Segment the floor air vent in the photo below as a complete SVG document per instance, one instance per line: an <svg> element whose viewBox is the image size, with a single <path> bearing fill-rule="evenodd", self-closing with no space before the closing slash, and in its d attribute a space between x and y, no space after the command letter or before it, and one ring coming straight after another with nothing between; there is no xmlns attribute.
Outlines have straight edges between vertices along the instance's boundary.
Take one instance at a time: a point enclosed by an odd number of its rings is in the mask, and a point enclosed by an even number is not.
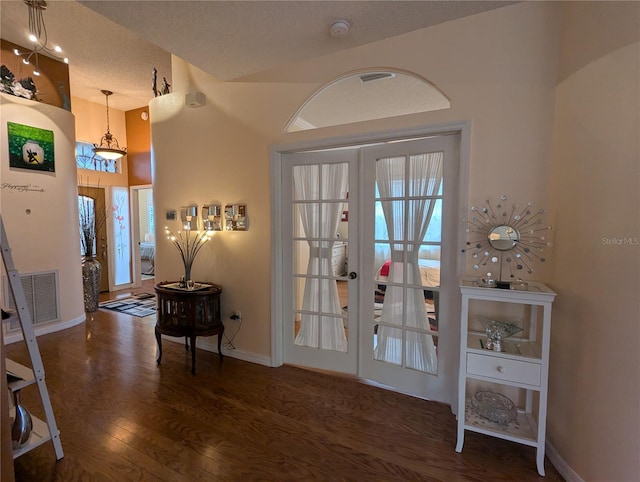
<svg viewBox="0 0 640 482"><path fill-rule="evenodd" d="M32 318L34 325L55 321L59 321L58 275L57 271L35 273L19 275L24 292L28 308ZM10 291L9 279L5 276L3 277L4 299L3 305L15 310L16 308L15 303ZM7 332L15 331L20 329L20 324L18 319L14 317L10 321L7 327Z"/></svg>

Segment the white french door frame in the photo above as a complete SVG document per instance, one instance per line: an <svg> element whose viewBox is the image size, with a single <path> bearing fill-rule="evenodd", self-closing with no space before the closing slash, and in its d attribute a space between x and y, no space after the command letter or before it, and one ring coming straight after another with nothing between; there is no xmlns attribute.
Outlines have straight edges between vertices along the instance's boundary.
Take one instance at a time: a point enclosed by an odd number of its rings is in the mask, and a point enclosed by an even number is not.
<svg viewBox="0 0 640 482"><path fill-rule="evenodd" d="M296 365L356 375L357 371L358 313L358 279L349 279L346 274L335 273L336 281L332 281L332 275L322 270L322 260L317 267L319 272L311 274L308 270L308 259L297 267L294 257L300 261L301 252L311 245L326 246L326 237L330 235L334 242L338 241L334 232L321 234L322 228L314 221L315 228L308 226L324 241L314 240L314 235L302 229L302 213L310 205L337 206L334 201L325 197L324 188L318 192L318 197L303 200L294 194L295 168L317 167L320 181L332 167L347 167L342 181L347 180L346 192L350 196L341 209L350 211L350 222L357 227L359 171L359 148L347 150L325 150L313 152L298 152L285 155L282 199L292 199L291 204L284 203L280 218L285 219L282 229L292 235L289 240L284 239L284 252L290 253L283 261L284 274L282 295L285 306L297 306L300 311L295 313L301 317L299 339L294 334L294 319L290 315L284 322L285 346L285 360ZM335 316L331 314L336 307L331 303L330 287L338 281L347 282L348 302L350 309ZM358 230L350 230L343 240L347 245L349 270L357 272L358 248ZM306 315L303 305L307 294L306 287L309 283L323 293L313 291L318 305L314 308L306 307L312 312ZM346 321L346 346L342 346L338 332ZM326 228L332 223L327 219L316 219ZM296 223L302 232L294 234ZM308 346L307 342L316 342L318 346ZM317 316L317 326L312 320ZM325 259L325 263L330 263L330 259ZM287 284L290 277L292 285ZM339 322L340 328L333 324ZM336 224L339 230L339 220ZM317 182L312 183L317 187Z"/></svg>
<svg viewBox="0 0 640 482"><path fill-rule="evenodd" d="M140 234L139 199L140 190L153 189L153 184L147 184L145 185L130 186L130 203L131 237L131 256L132 262L131 266L132 270L132 287L142 287L142 268L140 256Z"/></svg>
<svg viewBox="0 0 640 482"><path fill-rule="evenodd" d="M407 181L410 177L409 160L414 156L421 157L437 153L442 155L442 215L441 236L437 245L440 249L439 300L438 328L433 337L416 335L412 330L420 326L417 320L427 312L421 314L415 304L424 302L421 289L411 288L412 283L420 282L419 271L417 280L401 276L390 281L392 286L387 286L384 303L393 303L394 293L401 296L395 300L404 306L400 311L381 309L382 328L378 327L377 336L378 345L386 347L374 357L374 306L365 302L359 309L363 321L360 333L358 373L360 377L374 384L419 397L444 402L451 402L450 386L457 377L457 371L452 372L451 367L458 359L459 341L456 336L459 317L454 309L460 306L458 291L458 254L460 250L456 245L459 224L456 211L459 167L458 143L459 135L450 134L402 142L366 147L360 150L363 170L362 184L363 206L361 213L363 220L361 235L364 250L371 250L380 243L395 252L395 266L400 266L400 273L412 273L406 251L415 250L417 266L417 246L426 246L416 232L408 228L409 205L416 200L431 197L425 192L412 192ZM374 232L375 220L374 207L376 200L376 184L380 190L379 197L387 199L387 207L396 206L388 211L401 210L405 215L384 212L384 225L388 227L388 237L377 240ZM404 168L399 178L381 178L376 165L380 159L400 161ZM364 280L374 280L375 269L381 265L379 261L374 265L365 258L361 274ZM407 356L411 351L414 355L412 367ZM420 293L419 300L410 297L411 292ZM425 216L416 226L422 226L429 218ZM391 187L391 183L402 184L403 188ZM362 295L366 301L366 283ZM393 218L389 227L389 215ZM432 344L436 340L437 350ZM386 259L394 259L392 254Z"/></svg>
<svg viewBox="0 0 640 482"><path fill-rule="evenodd" d="M347 136L308 140L289 144L274 145L270 147L271 199L271 312L271 366L281 366L284 362L284 324L285 308L283 304L283 259L288 255L283 248L283 221L281 214L283 209L281 195L282 190L283 156L292 153L317 149L327 149L377 144L450 134L455 133L460 135L458 194L454 210L457 214L456 221L460 221L466 217L468 197L471 125L470 121L460 121L430 126L381 132L376 132ZM451 250L458 253L454 261L456 268L456 276L461 277L464 269L464 260L459 250ZM457 357L451 356L445 361L447 374L457 374ZM453 378L448 389L452 406L455 407L456 380ZM455 322L455 313L451 313L452 334L457 341L459 338L459 324ZM463 247L465 241L464 230L459 227L457 235L459 247ZM362 217L356 229L363 230ZM363 266L363 261L359 258L358 265ZM361 206L364 201L360 199Z"/></svg>

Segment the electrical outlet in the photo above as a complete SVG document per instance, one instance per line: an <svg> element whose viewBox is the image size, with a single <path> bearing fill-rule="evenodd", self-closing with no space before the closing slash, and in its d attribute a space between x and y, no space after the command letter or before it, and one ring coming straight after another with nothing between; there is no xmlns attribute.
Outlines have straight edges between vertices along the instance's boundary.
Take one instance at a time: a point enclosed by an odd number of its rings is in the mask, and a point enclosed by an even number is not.
<svg viewBox="0 0 640 482"><path fill-rule="evenodd" d="M240 320L242 319L242 315L240 311L237 310L236 309L230 317L231 320Z"/></svg>

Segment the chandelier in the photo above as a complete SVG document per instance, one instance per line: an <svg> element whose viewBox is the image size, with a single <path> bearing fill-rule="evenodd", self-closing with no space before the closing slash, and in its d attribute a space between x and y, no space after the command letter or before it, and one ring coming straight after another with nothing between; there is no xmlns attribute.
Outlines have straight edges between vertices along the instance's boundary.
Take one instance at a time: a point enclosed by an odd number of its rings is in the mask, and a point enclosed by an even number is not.
<svg viewBox="0 0 640 482"><path fill-rule="evenodd" d="M100 144L94 144L93 152L103 158L109 160L115 160L120 158L126 154L126 147L120 148L118 141L110 132L109 125L109 113L108 98L113 92L106 90L100 90L105 95L106 101L107 130L101 139Z"/></svg>
<svg viewBox="0 0 640 482"><path fill-rule="evenodd" d="M32 47L31 51L21 52L18 48L14 49L14 54L22 57L23 64L29 65L33 59L35 66L33 73L36 77L40 75L39 64L39 53L46 54L60 60L59 54L62 54L62 48L58 45L51 47L48 44L48 40L46 28L43 17L43 11L47 8L47 4L46 0L23 0L28 7L29 19L29 39L32 43ZM62 60L68 64L68 58L64 57Z"/></svg>

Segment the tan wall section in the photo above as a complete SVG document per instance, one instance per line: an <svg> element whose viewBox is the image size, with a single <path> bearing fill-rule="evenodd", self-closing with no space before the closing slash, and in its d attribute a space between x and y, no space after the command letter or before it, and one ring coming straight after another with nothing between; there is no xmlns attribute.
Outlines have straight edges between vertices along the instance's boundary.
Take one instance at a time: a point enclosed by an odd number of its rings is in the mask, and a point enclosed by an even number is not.
<svg viewBox="0 0 640 482"><path fill-rule="evenodd" d="M173 94L156 98L151 103L154 188L158 227L166 209L176 209L191 201L200 204L213 199L225 203L247 202L250 229L245 233L218 233L211 246L204 248L194 270L208 270L214 281L224 285L223 309L228 312L237 308L244 313L244 324L236 340L238 349L268 356L270 351L270 214L269 147L274 144L467 120L472 121L472 152L469 195L472 201L504 193L523 202L532 201L546 206L560 23L560 10L549 4L528 3L512 6L321 58L282 67L276 74L265 73L265 83L257 75L248 82L220 82L174 57L173 68ZM320 85L356 68L388 66L408 70L435 82L452 100L452 109L310 131L286 134L282 130L295 110ZM157 279L174 279L181 274L177 250L158 241ZM184 95L195 90L205 93L207 101L204 107L185 108Z"/></svg>
<svg viewBox="0 0 640 482"><path fill-rule="evenodd" d="M93 144L98 144L105 133L107 128L106 119L106 105L90 102L73 96L72 100L73 112L77 120L75 128L77 141L87 142ZM88 185L113 186L128 186L128 168L127 155L121 159L121 172L117 174L91 171L82 169L78 169L78 174L82 179L82 183ZM109 107L109 117L110 131L118 141L120 147L127 147L127 137L125 116L124 112Z"/></svg>
<svg viewBox="0 0 640 482"><path fill-rule="evenodd" d="M552 327L551 374L548 438L578 477L588 480L629 480L638 475L638 349L638 246L604 246L603 237L638 237L638 47L623 40L612 50L594 55L581 50L600 43L591 41L580 47L581 38L615 32L617 21L602 3L578 2L570 7L567 27L576 37L563 41L565 50L559 67L564 4L553 2L525 2L316 59L294 63L235 82L222 83L174 57L173 94L151 100L154 201L160 229L165 212L195 202L246 203L251 226L247 232L217 233L211 245L203 249L194 268L195 277L223 284L223 319L234 309L243 311L244 323L234 343L240 352L270 356L270 210L269 149L271 145L439 124L465 120L471 121L471 152L468 195L470 205L504 193L515 202L533 202L552 211L557 239L548 265L535 272L534 279L549 282L558 292ZM432 81L452 100L451 109L304 132L283 133L284 126L300 104L321 85L356 69L389 67L411 71ZM157 279L177 279L182 270L177 251L157 234ZM184 94L196 91L206 94L206 107L185 108ZM620 16L634 16L638 4L628 2ZM570 61L572 51L581 53L580 62ZM637 24L619 18L623 26ZM558 87L556 79L566 77Z"/></svg>
<svg viewBox="0 0 640 482"><path fill-rule="evenodd" d="M552 333L548 428L548 438L567 463L585 481L638 481L640 476L640 313L640 146L638 139L640 128L640 10L638 2L570 2L567 7L561 60L561 81L558 86L553 149L552 196L558 222L554 248L556 261L552 284L558 293L554 309Z"/></svg>
<svg viewBox="0 0 640 482"><path fill-rule="evenodd" d="M223 286L222 305L222 316L231 334L237 327L228 318L234 309L243 312L243 326L234 342L240 351L262 357L269 356L270 347L270 226L268 140L218 109L210 98L205 107L193 108L184 107L184 93L174 93L151 100L151 105L154 182L154 204L156 215L156 280L175 280L184 273L177 249L166 240L162 229L166 224L173 230L180 229L180 223L165 221L166 210L176 210L194 203L200 206L213 202L224 204L245 203L249 219L249 230L245 232L216 232L211 242L202 248L192 269L193 279L214 282Z"/></svg>
<svg viewBox="0 0 640 482"><path fill-rule="evenodd" d="M14 75L17 80L31 77L34 81L37 91L37 98L40 102L70 110L69 65L63 62L56 60L44 55L39 55L38 60L41 76L33 76L35 62L33 61L27 66L21 61L24 57L13 54L16 48L21 52L29 52L29 49L2 39L0 43L0 64L5 65Z"/></svg>
<svg viewBox="0 0 640 482"><path fill-rule="evenodd" d="M152 183L151 165L150 158L150 121L148 115L149 111L149 107L145 107L125 112L126 126L128 145L127 144L128 184L131 186L144 185L148 185Z"/></svg>

